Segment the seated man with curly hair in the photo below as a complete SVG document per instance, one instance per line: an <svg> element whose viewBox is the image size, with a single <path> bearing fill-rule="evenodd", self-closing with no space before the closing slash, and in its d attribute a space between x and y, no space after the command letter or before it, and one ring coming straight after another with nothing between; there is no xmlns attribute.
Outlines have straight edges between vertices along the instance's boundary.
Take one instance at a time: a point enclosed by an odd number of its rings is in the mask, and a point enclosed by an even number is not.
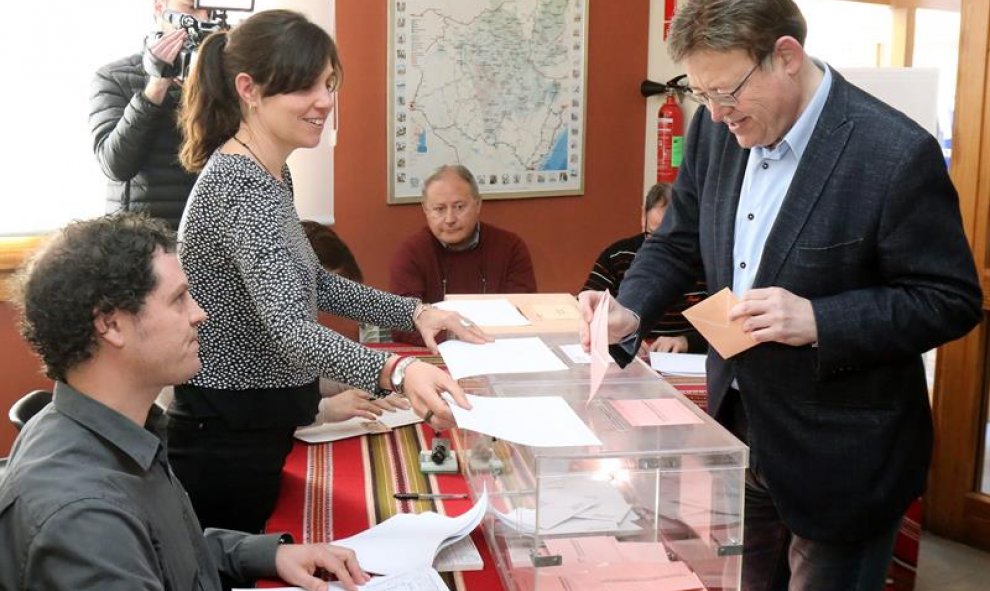
<svg viewBox="0 0 990 591"><path fill-rule="evenodd" d="M323 544L292 545L288 535L253 535L227 530L201 529L188 496L169 465L161 435L163 414L153 402L163 386L184 382L200 369L197 330L207 317L189 293L186 278L176 256L174 235L163 223L130 213L70 224L35 256L21 279L16 299L23 313L22 334L42 358L48 375L56 381L53 402L26 424L15 443L6 474L0 482L0 590L221 589L221 574L240 581L274 576L313 591L325 588L326 582L313 576L320 567L334 574L350 591L368 580L350 550Z"/></svg>

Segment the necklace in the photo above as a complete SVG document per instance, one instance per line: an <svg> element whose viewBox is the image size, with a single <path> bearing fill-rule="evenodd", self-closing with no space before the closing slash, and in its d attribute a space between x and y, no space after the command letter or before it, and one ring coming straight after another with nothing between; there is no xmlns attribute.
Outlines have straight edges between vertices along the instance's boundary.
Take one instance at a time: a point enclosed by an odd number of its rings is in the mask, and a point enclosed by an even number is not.
<svg viewBox="0 0 990 591"><path fill-rule="evenodd" d="M273 173L271 171L264 162L252 149L249 145L241 140L234 134L233 139L247 150L260 166L271 176L278 181L278 177Z"/></svg>

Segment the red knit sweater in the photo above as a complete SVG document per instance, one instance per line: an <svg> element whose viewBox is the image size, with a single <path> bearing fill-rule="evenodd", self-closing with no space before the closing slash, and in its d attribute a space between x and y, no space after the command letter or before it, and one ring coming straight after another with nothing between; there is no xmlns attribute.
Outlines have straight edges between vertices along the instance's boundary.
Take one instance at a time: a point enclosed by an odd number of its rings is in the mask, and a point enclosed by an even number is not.
<svg viewBox="0 0 990 591"><path fill-rule="evenodd" d="M419 298L428 303L442 301L446 294L480 293L532 293L536 291L536 283L530 256L525 243L515 234L482 222L478 245L473 249L462 251L450 251L434 238L428 227L424 227L400 244L390 265L390 291L394 294ZM392 336L396 340L421 344L418 334L395 331Z"/></svg>

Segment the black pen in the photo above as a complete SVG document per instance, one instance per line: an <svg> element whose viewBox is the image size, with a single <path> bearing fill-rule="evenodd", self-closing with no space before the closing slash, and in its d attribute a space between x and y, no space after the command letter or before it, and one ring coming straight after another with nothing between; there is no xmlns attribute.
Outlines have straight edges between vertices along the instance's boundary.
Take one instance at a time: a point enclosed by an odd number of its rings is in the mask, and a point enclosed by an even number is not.
<svg viewBox="0 0 990 591"><path fill-rule="evenodd" d="M469 495L466 493L427 493L405 492L398 492L393 495L394 498L398 500L424 500L447 499L468 499Z"/></svg>

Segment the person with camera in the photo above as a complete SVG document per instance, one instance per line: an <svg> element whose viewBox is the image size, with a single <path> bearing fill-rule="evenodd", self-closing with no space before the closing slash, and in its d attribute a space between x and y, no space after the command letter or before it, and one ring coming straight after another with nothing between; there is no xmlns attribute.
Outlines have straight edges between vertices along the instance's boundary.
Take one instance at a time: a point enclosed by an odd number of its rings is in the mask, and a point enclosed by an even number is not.
<svg viewBox="0 0 990 591"><path fill-rule="evenodd" d="M193 0L154 0L153 9L158 31L147 39L144 51L107 64L96 72L91 92L89 120L97 159L108 180L107 211L141 211L167 222L173 229L177 229L185 204L196 176L185 171L178 162L177 155L181 139L175 120L181 92L179 63L188 39L187 30L173 25L166 16L167 12L187 14L201 21L208 18L208 10L195 8Z"/></svg>
<svg viewBox="0 0 990 591"><path fill-rule="evenodd" d="M285 161L296 149L317 147L333 115L336 92L342 73L336 46L324 29L294 11L270 10L254 14L230 30L214 32L203 42L184 89L180 119L185 139L179 156L186 169L200 174L186 208L180 230L180 260L188 276L190 291L209 316L199 333L201 370L186 383L176 386L168 426L169 457L177 475L188 490L200 521L206 526L257 532L263 527L277 500L284 460L292 446L294 429L313 422L320 399L318 377L326 377L383 397L393 391L405 396L417 413L436 430L454 425L452 412L440 395L447 391L460 406L470 407L462 390L448 374L428 363L368 349L318 323L317 312L323 311L389 328L418 331L433 349L441 331L471 342L485 342L487 335L458 314L436 309L417 299L397 296L340 277L323 268L308 242L294 206L292 174Z"/></svg>

